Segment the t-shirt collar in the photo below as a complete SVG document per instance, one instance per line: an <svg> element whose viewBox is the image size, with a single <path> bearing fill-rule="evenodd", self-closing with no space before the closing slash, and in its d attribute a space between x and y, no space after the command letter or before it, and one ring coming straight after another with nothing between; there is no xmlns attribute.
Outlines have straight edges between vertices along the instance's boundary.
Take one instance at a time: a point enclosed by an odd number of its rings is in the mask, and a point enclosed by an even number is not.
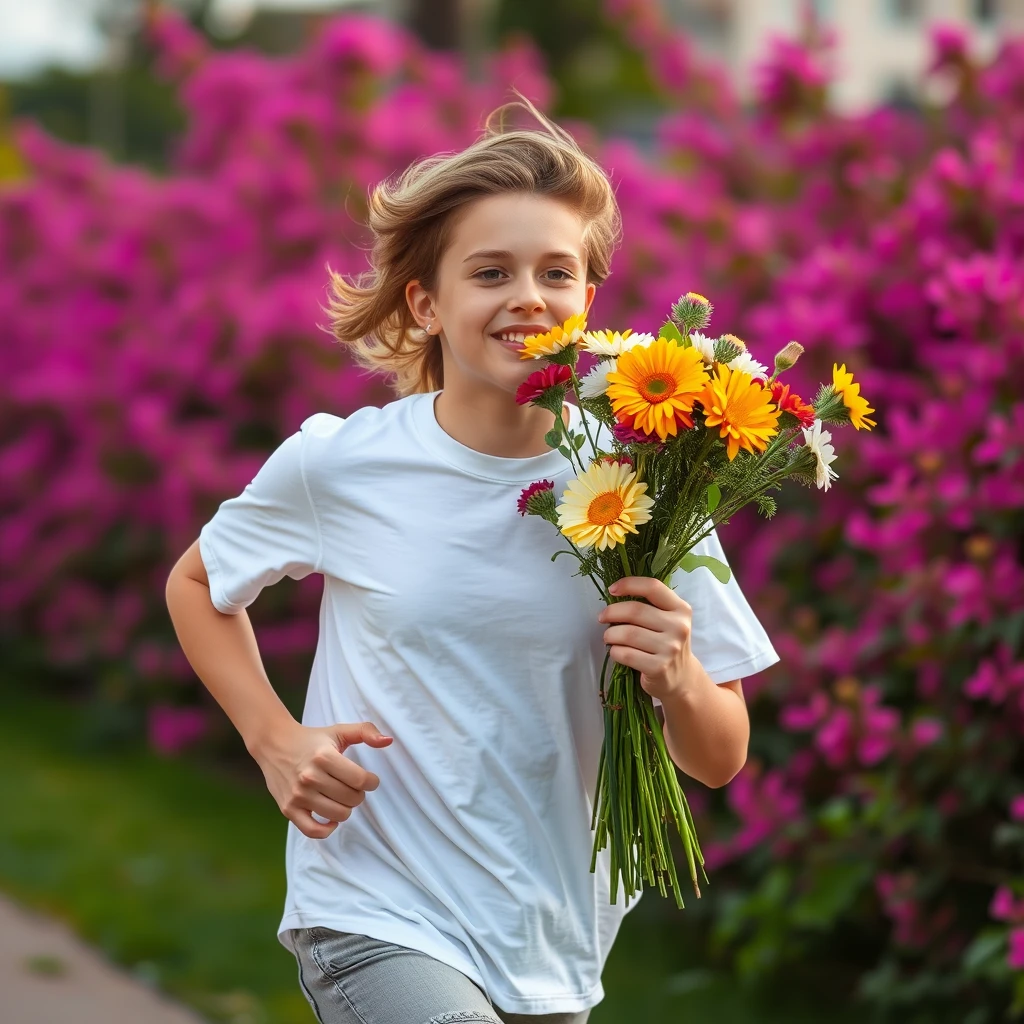
<svg viewBox="0 0 1024 1024"><path fill-rule="evenodd" d="M498 457L475 450L463 444L444 431L437 421L433 404L440 391L418 394L413 409L414 423L422 441L432 452L454 467L483 478L506 482L530 482L570 470L570 464L561 453L554 449L542 455L523 458ZM570 429L579 428L579 411L568 401Z"/></svg>

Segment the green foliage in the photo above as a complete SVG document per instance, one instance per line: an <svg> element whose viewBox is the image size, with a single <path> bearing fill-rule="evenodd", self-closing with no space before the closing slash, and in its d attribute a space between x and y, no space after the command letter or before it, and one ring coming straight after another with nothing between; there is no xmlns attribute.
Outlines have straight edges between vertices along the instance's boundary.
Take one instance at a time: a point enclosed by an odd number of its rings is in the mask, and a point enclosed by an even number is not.
<svg viewBox="0 0 1024 1024"><path fill-rule="evenodd" d="M313 1018L299 988L293 958L274 937L284 898L284 822L254 769L246 776L227 776L208 767L162 758L138 748L98 751L83 743L77 708L26 696L28 689L11 682L0 684L0 774L18 784L0 787L0 888L19 900L66 919L78 932L140 978L194 1007L210 1021L236 1024L312 1024ZM736 986L725 972L713 968L701 943L699 920L661 913L658 901L646 900L628 914L603 976L607 996L591 1015L591 1024L708 1020L721 1024L815 1024L814 996L778 988L751 990Z"/></svg>

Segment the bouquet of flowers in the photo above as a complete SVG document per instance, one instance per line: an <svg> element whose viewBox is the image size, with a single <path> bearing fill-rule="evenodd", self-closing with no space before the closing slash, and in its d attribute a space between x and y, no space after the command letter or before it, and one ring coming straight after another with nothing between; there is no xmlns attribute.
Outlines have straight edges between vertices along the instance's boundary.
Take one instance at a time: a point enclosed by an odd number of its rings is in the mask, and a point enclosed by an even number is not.
<svg viewBox="0 0 1024 1024"><path fill-rule="evenodd" d="M731 572L720 560L692 553L695 545L739 509L751 502L769 519L777 509L771 494L785 478L826 490L837 476L831 465L836 456L826 424L873 428L872 410L845 365L833 367L833 382L821 385L813 402L806 402L777 377L795 364L804 348L792 341L775 356L772 376L735 335L705 336L713 307L706 298L691 291L679 299L658 335L587 330L583 313L522 343L521 358L545 360L548 365L526 378L515 399L552 411L556 423L544 440L571 461L577 473L557 503L551 480L534 482L519 496L519 513L538 515L555 525L569 545L552 556L568 553L578 558L580 574L590 577L608 605L616 600L608 588L622 576L651 576L667 584L675 572L705 567L724 585ZM627 904L645 880L666 895L666 879L680 908L684 907L669 844L669 821L680 835L697 898L697 866L707 884L693 822L649 694L640 686L640 672L606 658L599 681L605 728L592 822L595 833L591 872L599 851L610 843L612 904L621 878ZM582 432L563 425L562 407L570 388L581 413ZM581 349L599 360L582 380L576 373Z"/></svg>

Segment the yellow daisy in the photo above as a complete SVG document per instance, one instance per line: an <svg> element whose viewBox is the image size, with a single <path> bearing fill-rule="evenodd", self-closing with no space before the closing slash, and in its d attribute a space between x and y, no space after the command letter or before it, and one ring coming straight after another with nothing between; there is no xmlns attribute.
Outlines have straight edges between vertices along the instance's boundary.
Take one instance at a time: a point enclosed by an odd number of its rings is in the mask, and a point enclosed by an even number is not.
<svg viewBox="0 0 1024 1024"><path fill-rule="evenodd" d="M569 345L580 340L586 327L585 312L570 316L562 325L555 325L546 333L528 336L524 339L520 353L520 359L535 359L558 353Z"/></svg>
<svg viewBox="0 0 1024 1024"><path fill-rule="evenodd" d="M628 349L618 357L616 370L607 375L609 384L606 392L617 420L649 435L656 434L662 442L677 434L680 424L688 428L693 428L692 411L693 405L709 378L700 352L692 347L682 348L674 339L658 338L649 345Z"/></svg>
<svg viewBox="0 0 1024 1024"><path fill-rule="evenodd" d="M650 508L654 505L653 499L645 494L647 483L637 481L633 467L625 462L602 462L592 464L586 472L570 481L556 510L558 528L579 547L593 547L603 550L623 543L627 533L638 533L637 526L651 520Z"/></svg>
<svg viewBox="0 0 1024 1024"><path fill-rule="evenodd" d="M717 364L715 377L708 381L699 399L705 411L707 428L720 427L720 437L727 440L727 453L730 461L734 459L741 446L752 453L764 450L769 439L776 434L780 411L772 400L771 393L754 380L751 375L740 370L731 370L727 365Z"/></svg>
<svg viewBox="0 0 1024 1024"><path fill-rule="evenodd" d="M874 409L868 406L867 400L860 395L860 384L854 383L852 372L847 372L845 364L839 365L833 364L833 388L841 397L849 413L850 421L857 430L864 428L869 429L877 425L875 421L867 417L869 413L874 413Z"/></svg>

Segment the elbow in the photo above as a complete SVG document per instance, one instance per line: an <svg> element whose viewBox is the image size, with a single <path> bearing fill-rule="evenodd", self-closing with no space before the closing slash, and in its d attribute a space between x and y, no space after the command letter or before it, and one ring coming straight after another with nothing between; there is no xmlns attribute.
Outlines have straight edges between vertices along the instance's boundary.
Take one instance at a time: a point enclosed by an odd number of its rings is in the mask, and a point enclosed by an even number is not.
<svg viewBox="0 0 1024 1024"><path fill-rule="evenodd" d="M740 773L746 762L746 751L744 751L743 759L738 764L724 772L721 772L707 779L700 780L709 788L714 789L724 788Z"/></svg>
<svg viewBox="0 0 1024 1024"><path fill-rule="evenodd" d="M739 772L736 772L728 776L723 776L701 780L705 786L711 789L720 789L725 787L735 776Z"/></svg>

